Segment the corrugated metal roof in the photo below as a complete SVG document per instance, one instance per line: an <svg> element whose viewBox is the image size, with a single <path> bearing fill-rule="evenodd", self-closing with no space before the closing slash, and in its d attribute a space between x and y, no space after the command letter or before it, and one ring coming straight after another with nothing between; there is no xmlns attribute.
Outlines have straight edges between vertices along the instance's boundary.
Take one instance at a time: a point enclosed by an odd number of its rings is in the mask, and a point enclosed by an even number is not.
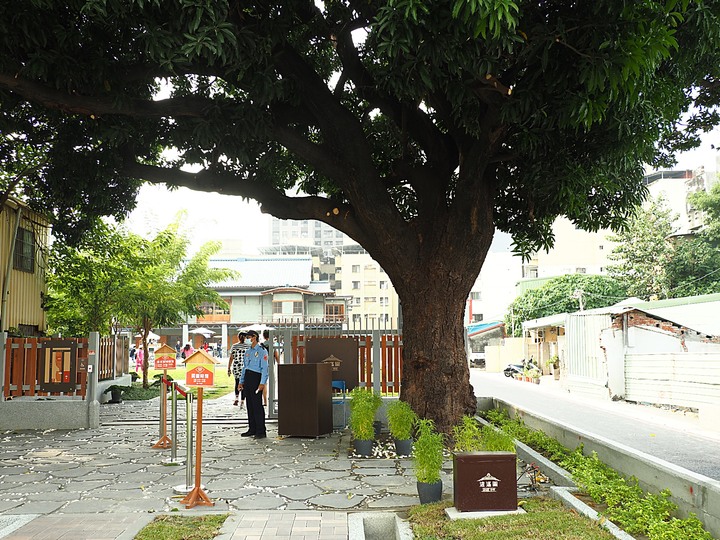
<svg viewBox="0 0 720 540"><path fill-rule="evenodd" d="M466 329L469 337L474 337L490 330L504 326L504 323L501 321L492 321L490 322L485 322L475 323L467 325Z"/></svg>
<svg viewBox="0 0 720 540"><path fill-rule="evenodd" d="M306 288L310 286L312 270L312 261L310 257L287 256L269 257L247 257L231 259L210 259L209 266L217 268L228 268L237 272L239 276L214 285L215 288L243 288L258 289L288 286L293 287Z"/></svg>

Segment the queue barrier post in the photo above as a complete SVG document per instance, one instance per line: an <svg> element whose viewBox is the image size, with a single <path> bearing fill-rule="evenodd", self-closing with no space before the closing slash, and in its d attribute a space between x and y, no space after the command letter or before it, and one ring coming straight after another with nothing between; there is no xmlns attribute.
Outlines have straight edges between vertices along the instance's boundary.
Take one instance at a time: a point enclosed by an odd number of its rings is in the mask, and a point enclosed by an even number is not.
<svg viewBox="0 0 720 540"><path fill-rule="evenodd" d="M193 404L192 406L193 396L189 389L177 384L178 391L185 394L186 402L186 477L185 484L176 486L173 489L174 493L187 495L194 489L193 474L193 465L192 461L193 453Z"/></svg>
<svg viewBox="0 0 720 540"><path fill-rule="evenodd" d="M187 391L180 384L175 381L171 381L169 385L171 389L171 433L170 438L172 442L171 447L171 457L164 460L165 463L172 465L181 465L183 460L177 458L177 424L178 420L177 413L177 394L179 393L187 399Z"/></svg>
<svg viewBox="0 0 720 540"><path fill-rule="evenodd" d="M172 446L172 440L167 435L167 390L169 381L167 379L167 370L163 370L163 375L161 379L160 413L160 437L158 441L152 445L152 449L166 449Z"/></svg>

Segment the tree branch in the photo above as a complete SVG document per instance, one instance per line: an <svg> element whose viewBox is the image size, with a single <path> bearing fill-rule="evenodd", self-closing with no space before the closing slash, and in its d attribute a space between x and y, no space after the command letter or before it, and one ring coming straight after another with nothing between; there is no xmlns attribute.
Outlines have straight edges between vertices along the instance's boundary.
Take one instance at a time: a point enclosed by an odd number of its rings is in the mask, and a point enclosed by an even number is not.
<svg viewBox="0 0 720 540"><path fill-rule="evenodd" d="M297 197L288 196L267 183L248 178L243 179L235 175L212 172L205 170L194 173L138 163L127 159L122 171L129 176L155 183L164 183L169 186L184 187L197 191L216 192L227 195L239 196L254 199L260 204L263 213L268 213L280 219L311 219L322 221L343 232L359 243L368 242L370 238L357 221L352 206L335 202L327 198L315 196Z"/></svg>
<svg viewBox="0 0 720 540"><path fill-rule="evenodd" d="M135 100L120 104L113 98L108 98L90 96L72 95L26 79L0 73L0 87L22 96L30 101L38 103L50 109L88 116L119 114L130 116L161 117L165 116L182 117L203 117L209 107L213 107L213 100L193 97L168 99L156 101Z"/></svg>

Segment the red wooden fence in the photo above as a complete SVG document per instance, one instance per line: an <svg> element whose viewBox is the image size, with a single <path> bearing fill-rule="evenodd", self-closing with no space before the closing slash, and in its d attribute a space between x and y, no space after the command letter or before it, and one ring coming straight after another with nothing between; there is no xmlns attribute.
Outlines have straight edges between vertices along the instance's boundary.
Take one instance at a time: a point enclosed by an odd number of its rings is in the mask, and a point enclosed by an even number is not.
<svg viewBox="0 0 720 540"><path fill-rule="evenodd" d="M87 386L87 374L83 367L87 365L88 351L86 338L66 340L59 340L51 338L7 338L5 350L5 375L2 388L5 399L26 396L69 396L85 398ZM53 350L60 351L56 353L59 365L53 367L54 358L49 356ZM74 350L74 362L70 365L67 361L70 348ZM58 348L51 349L51 344Z"/></svg>
<svg viewBox="0 0 720 540"><path fill-rule="evenodd" d="M380 364L380 386L383 394L399 394L401 385L402 371L402 336L397 334L381 334L380 339L380 358L376 359ZM372 335L358 335L358 356L359 382L369 388L373 388L373 361L372 354L373 348ZM304 364L306 360L305 349L305 336L293 334L290 353L293 364ZM322 337L313 336L313 339L322 339Z"/></svg>

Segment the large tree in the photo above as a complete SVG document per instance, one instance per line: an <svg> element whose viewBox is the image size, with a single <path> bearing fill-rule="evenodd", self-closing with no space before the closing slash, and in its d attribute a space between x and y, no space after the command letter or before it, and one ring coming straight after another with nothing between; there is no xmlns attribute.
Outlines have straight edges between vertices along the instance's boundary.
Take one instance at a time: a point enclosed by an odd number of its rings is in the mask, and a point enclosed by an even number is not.
<svg viewBox="0 0 720 540"><path fill-rule="evenodd" d="M222 268L210 268L209 258L221 248L218 242L205 243L191 258L186 257L189 241L177 220L142 245L142 250L133 255L133 274L124 284L122 305L118 307L120 320L140 333L144 361L142 367L143 386L147 388L149 362L148 339L153 328L177 325L186 320L188 315L202 316L201 303L208 302L226 305L217 292L210 287L214 283L219 283L233 276L235 272Z"/></svg>
<svg viewBox="0 0 720 540"><path fill-rule="evenodd" d="M615 263L607 267L608 274L618 279L625 285L629 296L639 297L646 300L651 297L668 298L670 286L668 282L667 267L673 256L673 247L669 237L677 231L676 223L678 216L668 206L664 198L660 197L643 207L638 207L622 231L609 238L616 244L609 258Z"/></svg>
<svg viewBox="0 0 720 540"><path fill-rule="evenodd" d="M28 0L20 2L0 2L0 159L11 145L7 133L27 134L27 144L47 148L42 166L32 170L27 185L41 187L34 193L55 194L58 229L72 235L85 215L119 210L130 201L139 179L252 198L278 218L323 220L361 243L390 276L402 302L404 319L404 399L445 431L475 405L463 344L462 314L465 300L483 263L496 227L512 233L521 253L551 244L550 225L559 214L590 230L621 225L644 194L642 163L667 164L673 151L691 144L698 129L718 122L711 109L718 97L719 2L707 0L626 1L452 0L291 0L283 3L224 0ZM177 148L177 158L162 158L164 147ZM192 173L179 170L186 163L201 166ZM682 117L695 104L694 117Z"/></svg>
<svg viewBox="0 0 720 540"><path fill-rule="evenodd" d="M82 236L77 244L71 245L64 242L54 242L50 251L47 276L49 290L45 305L48 316L49 331L67 336L81 336L96 331L106 335L110 333L121 312L121 308L127 301L127 284L136 272L136 255L143 253L145 240L99 220Z"/></svg>

